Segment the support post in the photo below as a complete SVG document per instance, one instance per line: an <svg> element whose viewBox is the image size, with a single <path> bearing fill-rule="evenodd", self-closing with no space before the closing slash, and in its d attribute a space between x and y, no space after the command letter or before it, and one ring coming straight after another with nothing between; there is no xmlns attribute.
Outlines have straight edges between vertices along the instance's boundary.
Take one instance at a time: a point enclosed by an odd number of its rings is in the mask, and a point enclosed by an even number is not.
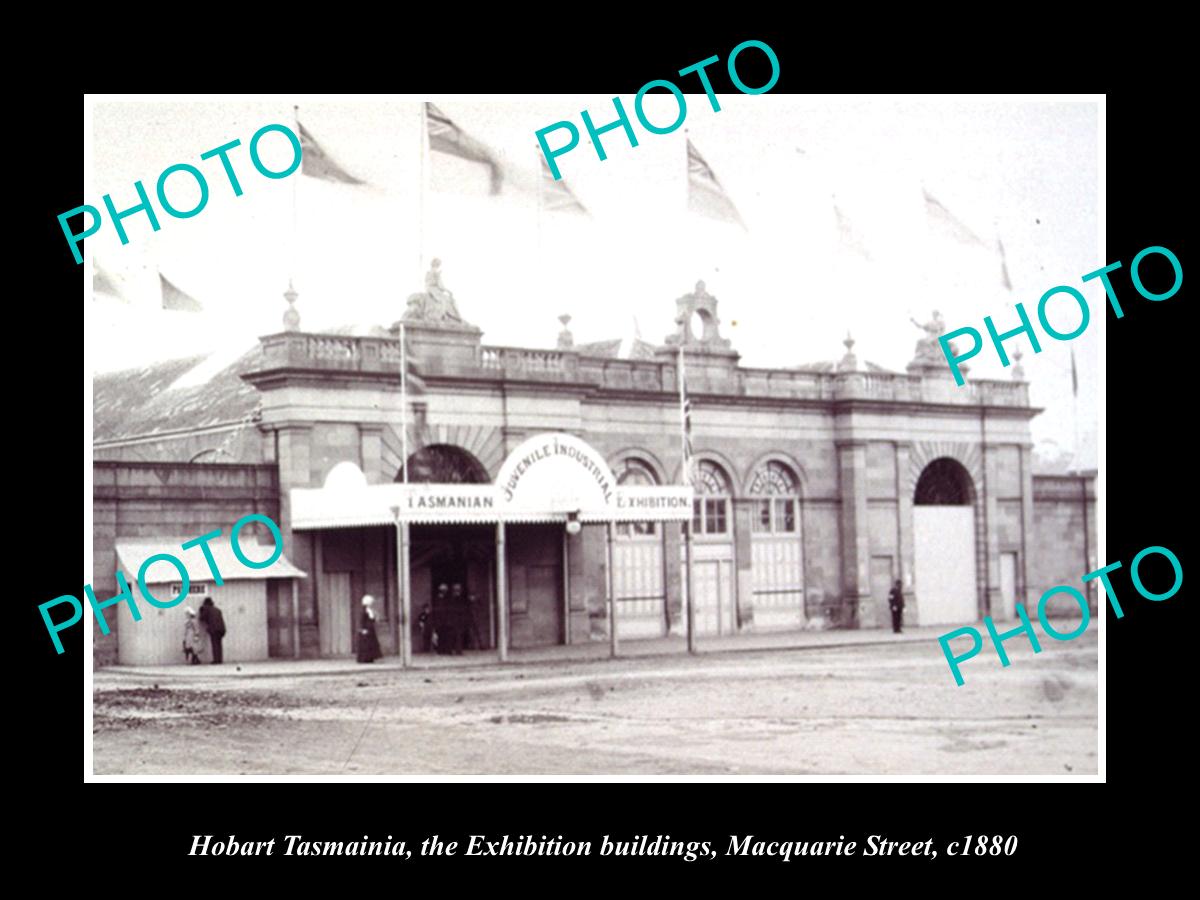
<svg viewBox="0 0 1200 900"><path fill-rule="evenodd" d="M562 572L563 576L562 583L563 594L562 603L562 620L563 624L562 643L568 646L571 642L570 593L569 552L569 540L565 526L562 533Z"/></svg>
<svg viewBox="0 0 1200 900"><path fill-rule="evenodd" d="M683 521L685 549L685 580L687 627L687 646L689 654L696 654L695 633L695 615L693 581L693 565L691 521Z"/></svg>
<svg viewBox="0 0 1200 900"><path fill-rule="evenodd" d="M495 594L496 598L496 613L499 659L501 663L508 660L508 595L506 553L506 535L504 522L498 522L496 528L496 576L497 582Z"/></svg>
<svg viewBox="0 0 1200 900"><path fill-rule="evenodd" d="M616 658L618 654L618 641L613 570L614 550L614 523L610 521L606 526L606 580L605 578L609 624L610 648L610 658Z"/></svg>
<svg viewBox="0 0 1200 900"><path fill-rule="evenodd" d="M301 655L299 609L299 596L298 579L292 577L291 582L291 607L293 650L293 656L298 659Z"/></svg>
<svg viewBox="0 0 1200 900"><path fill-rule="evenodd" d="M397 535L397 569L399 604L398 616L399 622L399 637L401 664L405 669L412 665L411 582L409 568L409 524L397 519L396 527Z"/></svg>

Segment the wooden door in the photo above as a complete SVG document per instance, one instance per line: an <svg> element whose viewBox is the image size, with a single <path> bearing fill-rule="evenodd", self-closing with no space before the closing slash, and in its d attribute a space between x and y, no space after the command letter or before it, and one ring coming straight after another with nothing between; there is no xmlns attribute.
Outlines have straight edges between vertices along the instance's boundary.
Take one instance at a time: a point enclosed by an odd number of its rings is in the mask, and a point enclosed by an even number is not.
<svg viewBox="0 0 1200 900"><path fill-rule="evenodd" d="M753 533L751 538L753 601L753 614L755 627L761 629L801 627L805 621L804 604L802 545L800 533L796 531L789 533Z"/></svg>
<svg viewBox="0 0 1200 900"><path fill-rule="evenodd" d="M544 646L563 642L564 626L563 614L562 551L563 529L558 525L513 525L508 527L506 547L508 556L510 641L513 648Z"/></svg>
<svg viewBox="0 0 1200 900"><path fill-rule="evenodd" d="M906 606L906 620L912 620L913 625L965 625L979 620L975 560L974 511L971 506L953 505L915 505L913 511L914 565L916 605L916 617L910 615L910 609Z"/></svg>
<svg viewBox="0 0 1200 900"><path fill-rule="evenodd" d="M322 572L320 576L319 593L319 612L321 652L323 656L346 656L353 652L353 637L351 572Z"/></svg>
<svg viewBox="0 0 1200 900"><path fill-rule="evenodd" d="M666 602L663 573L663 543L656 526L655 532L647 535L638 533L618 534L613 544L613 564L614 590L619 638L660 637L666 633Z"/></svg>

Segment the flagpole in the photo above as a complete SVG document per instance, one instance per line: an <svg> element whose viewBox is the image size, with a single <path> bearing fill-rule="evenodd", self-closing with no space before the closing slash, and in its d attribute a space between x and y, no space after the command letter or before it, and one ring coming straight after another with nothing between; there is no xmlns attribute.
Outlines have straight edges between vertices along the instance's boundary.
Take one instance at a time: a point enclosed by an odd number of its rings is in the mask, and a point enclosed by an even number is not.
<svg viewBox="0 0 1200 900"><path fill-rule="evenodd" d="M687 618L686 629L688 653L696 654L695 635L695 612L693 596L692 527L692 514L684 522L686 612ZM683 463L683 478L685 484L694 488L691 467L691 460L688 445L685 376L684 361L684 349L681 338L678 359L678 373L681 425L681 447Z"/></svg>
<svg viewBox="0 0 1200 900"><path fill-rule="evenodd" d="M407 485L409 481L408 452L408 433L407 361L406 330L405 322L401 321L400 326L400 359L401 381L401 433L402 455L402 482Z"/></svg>
<svg viewBox="0 0 1200 900"><path fill-rule="evenodd" d="M398 598L399 602L398 621L399 650L403 669L411 665L412 644L411 617L411 579L409 571L409 537L408 524L401 521L402 506L396 506ZM407 344L405 323L401 319L399 333L400 345L401 405L402 484L409 484L407 372Z"/></svg>
<svg viewBox="0 0 1200 900"><path fill-rule="evenodd" d="M428 119L426 105L423 100L418 107L420 118L420 155L418 219L418 277L424 276L425 268L425 229L426 195L428 176Z"/></svg>
<svg viewBox="0 0 1200 900"><path fill-rule="evenodd" d="M1078 413L1078 380L1074 349L1071 347L1070 354L1073 404L1073 463L1076 471L1080 470L1079 420Z"/></svg>
<svg viewBox="0 0 1200 900"><path fill-rule="evenodd" d="M296 177L292 179L292 230L293 234L291 259L289 267L289 290L292 290L293 281L298 257L298 187L301 177ZM298 104L293 105L293 115L296 134L299 134Z"/></svg>
<svg viewBox="0 0 1200 900"><path fill-rule="evenodd" d="M535 271L543 271L540 265L542 257L542 196L544 188L544 175L540 157L537 169L537 193L535 223ZM537 152L541 156L540 146Z"/></svg>

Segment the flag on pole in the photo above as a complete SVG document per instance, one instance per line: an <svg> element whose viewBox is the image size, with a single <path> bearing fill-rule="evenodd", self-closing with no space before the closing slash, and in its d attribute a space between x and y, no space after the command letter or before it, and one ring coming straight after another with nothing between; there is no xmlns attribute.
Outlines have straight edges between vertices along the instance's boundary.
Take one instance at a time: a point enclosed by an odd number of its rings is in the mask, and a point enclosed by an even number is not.
<svg viewBox="0 0 1200 900"><path fill-rule="evenodd" d="M503 173L499 162L493 151L481 142L465 132L434 104L427 101L424 105L430 150L442 152L468 160L485 164L489 168L490 184L490 194L499 194L503 183Z"/></svg>
<svg viewBox="0 0 1200 900"><path fill-rule="evenodd" d="M1002 242L997 236L997 244L1000 256L1001 266L1001 283L1006 290L1011 291L1012 286L1007 268L1005 250Z"/></svg>
<svg viewBox="0 0 1200 900"><path fill-rule="evenodd" d="M162 297L161 305L163 310L187 312L200 312L204 310L201 303L176 286L160 273L160 278Z"/></svg>
<svg viewBox="0 0 1200 900"><path fill-rule="evenodd" d="M684 486L690 486L694 485L694 459L691 432L691 403L686 386L686 378L683 346L679 347L678 363L678 371L681 429L682 467L681 472Z"/></svg>
<svg viewBox="0 0 1200 900"><path fill-rule="evenodd" d="M688 172L688 200L689 210L715 219L740 225L746 227L733 203L720 184L711 168L692 143L689 138L686 143Z"/></svg>
<svg viewBox="0 0 1200 900"><path fill-rule="evenodd" d="M334 161L328 152L324 150L302 124L297 120L302 152L301 173L320 180L361 186L364 182L351 175Z"/></svg>
<svg viewBox="0 0 1200 900"><path fill-rule="evenodd" d="M542 206L548 211L578 212L588 216L588 211L575 196L564 181L554 179L544 156L540 156L541 162L542 177L540 183L540 189L542 193Z"/></svg>
<svg viewBox="0 0 1200 900"><path fill-rule="evenodd" d="M939 201L930 194L926 189L922 188L928 221L932 230L936 233L950 238L963 245L985 247L984 242L966 225L954 215Z"/></svg>

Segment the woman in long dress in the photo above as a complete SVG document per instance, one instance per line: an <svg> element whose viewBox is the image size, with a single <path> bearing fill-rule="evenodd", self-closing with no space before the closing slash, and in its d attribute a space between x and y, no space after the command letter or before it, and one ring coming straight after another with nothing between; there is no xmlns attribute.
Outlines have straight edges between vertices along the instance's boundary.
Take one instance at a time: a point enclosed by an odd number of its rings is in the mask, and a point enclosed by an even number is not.
<svg viewBox="0 0 1200 900"><path fill-rule="evenodd" d="M374 598L370 595L364 595L362 600L356 660L361 663L370 663L381 657L381 650L376 631L376 616L373 608Z"/></svg>

